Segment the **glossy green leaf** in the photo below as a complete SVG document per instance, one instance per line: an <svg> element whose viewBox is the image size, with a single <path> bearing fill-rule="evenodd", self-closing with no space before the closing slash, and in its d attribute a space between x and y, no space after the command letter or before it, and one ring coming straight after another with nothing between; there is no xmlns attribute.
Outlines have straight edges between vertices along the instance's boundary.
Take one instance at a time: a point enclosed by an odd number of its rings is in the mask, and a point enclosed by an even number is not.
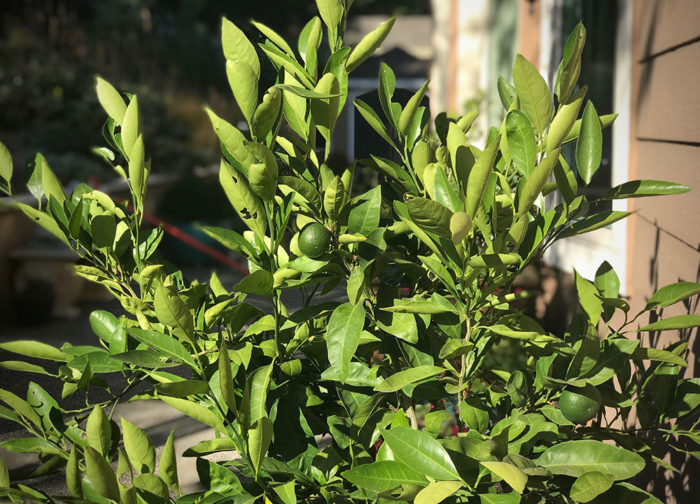
<svg viewBox="0 0 700 504"><path fill-rule="evenodd" d="M327 186L323 196L323 207L326 213L331 219L336 220L338 217L343 207L346 193L344 185L340 176L335 176Z"/></svg>
<svg viewBox="0 0 700 504"><path fill-rule="evenodd" d="M424 475L421 473L412 469L406 465L400 462L392 460L378 461L367 464L362 464L350 470L343 472L342 476L355 485L361 488L376 492L381 492L395 488L401 485L415 485L422 486L428 483Z"/></svg>
<svg viewBox="0 0 700 504"><path fill-rule="evenodd" d="M506 132L506 137L508 144L508 149L516 169L524 176L528 176L534 168L537 154L537 148L535 140L535 135L530 121L524 113L518 110L512 110L507 115L505 120Z"/></svg>
<svg viewBox="0 0 700 504"><path fill-rule="evenodd" d="M602 311L602 306L600 298L600 294L594 285L589 281L579 275L578 272L574 271L575 277L575 281L579 299L579 303L587 315L591 323L595 326L599 321Z"/></svg>
<svg viewBox="0 0 700 504"><path fill-rule="evenodd" d="M70 452L66 465L65 472L66 486L73 497L82 497L81 476L79 465L79 457L77 449L73 447ZM3 487L0 483L0 489Z"/></svg>
<svg viewBox="0 0 700 504"><path fill-rule="evenodd" d="M339 106L340 102L339 98L340 88L339 82L336 76L330 73L326 73L321 78L316 85L315 90L318 94L334 96L330 98L324 98L312 99L310 103L311 114L319 132L325 138L329 140L335 127L336 120L338 116Z"/></svg>
<svg viewBox="0 0 700 504"><path fill-rule="evenodd" d="M276 87L272 87L264 94L262 102L257 107L252 118L252 126L255 137L261 140L265 139L275 124L279 116L282 104L282 91Z"/></svg>
<svg viewBox="0 0 700 504"><path fill-rule="evenodd" d="M595 471L591 472L587 472L578 477L572 486L569 494L571 498L577 502L589 502L599 495L605 492L611 487L614 482L614 478L610 475Z"/></svg>
<svg viewBox="0 0 700 504"><path fill-rule="evenodd" d="M637 329L636 332L657 331L674 330L690 328L700 326L700 315L687 314L685 315L681 315L669 317L657 321Z"/></svg>
<svg viewBox="0 0 700 504"><path fill-rule="evenodd" d="M491 140L472 168L469 174L466 190L466 210L469 217L473 220L478 210L481 205L488 181L492 172L494 163L497 155L500 142L500 135Z"/></svg>
<svg viewBox="0 0 700 504"><path fill-rule="evenodd" d="M158 383L155 386L156 391L161 395L165 395L175 397L185 397L193 395L204 394L209 393L209 387L207 383L201 380L182 380L184 381Z"/></svg>
<svg viewBox="0 0 700 504"><path fill-rule="evenodd" d="M510 109L513 102L517 97L517 93L515 87L504 79L505 78L499 76L497 83L497 89L501 102L503 106L506 111Z"/></svg>
<svg viewBox="0 0 700 504"><path fill-rule="evenodd" d="M654 293L647 303L645 310L656 309L666 307L693 296L700 293L700 283L690 282L677 282L663 287Z"/></svg>
<svg viewBox="0 0 700 504"><path fill-rule="evenodd" d="M268 417L261 417L254 423L248 431L248 446L250 458L254 469L257 475L271 442L273 434L273 423Z"/></svg>
<svg viewBox="0 0 700 504"><path fill-rule="evenodd" d="M15 340L0 344L0 349L28 357L55 361L64 362L71 360L72 356L48 344L32 340Z"/></svg>
<svg viewBox="0 0 700 504"><path fill-rule="evenodd" d="M326 332L326 343L330 367L336 369L338 378L342 383L347 378L351 361L359 344L361 334L365 320L365 311L362 304L344 303L336 308L330 318Z"/></svg>
<svg viewBox="0 0 700 504"><path fill-rule="evenodd" d="M379 87L378 91L380 103L384 112L385 116L394 127L398 127L393 115L391 102L396 86L396 79L393 71L385 62L380 62L379 79Z"/></svg>
<svg viewBox="0 0 700 504"><path fill-rule="evenodd" d="M256 81L260 76L260 64L254 47L242 31L233 23L226 18L222 18L221 32L222 31L221 39L224 55L227 61L231 61L235 63L244 63L251 69Z"/></svg>
<svg viewBox="0 0 700 504"><path fill-rule="evenodd" d="M575 120L576 121L567 135L563 143L567 143L579 139L580 131L582 123L582 119ZM599 116L600 123L603 129L613 124L618 115L619 114L606 114Z"/></svg>
<svg viewBox="0 0 700 504"><path fill-rule="evenodd" d="M125 449L130 461L139 473L155 472L155 450L146 432L122 417L121 421L123 440Z"/></svg>
<svg viewBox="0 0 700 504"><path fill-rule="evenodd" d="M600 121L596 110L592 102L588 101L584 110L581 128L576 147L576 167L579 175L587 186L591 181L600 166L602 153L602 130Z"/></svg>
<svg viewBox="0 0 700 504"><path fill-rule="evenodd" d="M690 186L671 182L656 180L633 180L621 184L613 188L602 196L601 199L621 199L654 196L686 193L692 189Z"/></svg>
<svg viewBox="0 0 700 504"><path fill-rule="evenodd" d="M0 141L0 178L4 179L8 184L8 188L13 172L13 163L11 155L9 151L5 145Z"/></svg>
<svg viewBox="0 0 700 504"><path fill-rule="evenodd" d="M378 385L374 387L374 391L386 393L395 392L415 382L440 375L446 369L435 366L417 366L419 367L410 368L400 371L387 377Z"/></svg>
<svg viewBox="0 0 700 504"><path fill-rule="evenodd" d="M594 282L595 287L604 298L617 298L619 294L620 284L619 278L610 264L606 261L604 261L597 270Z"/></svg>
<svg viewBox="0 0 700 504"><path fill-rule="evenodd" d="M366 236L379 227L381 211L381 187L377 186L359 197L357 204L353 206L348 215L348 232L353 233L359 233Z"/></svg>
<svg viewBox="0 0 700 504"><path fill-rule="evenodd" d="M254 112L257 106L258 90L258 79L253 68L246 63L241 61L227 60L226 65L226 73L230 87L233 93L235 99L241 111L248 122L252 122Z"/></svg>
<svg viewBox="0 0 700 504"><path fill-rule="evenodd" d="M14 410L14 412L30 421L41 430L42 428L42 424L41 420L33 408L23 399L11 392L0 388L0 401L4 402Z"/></svg>
<svg viewBox="0 0 700 504"><path fill-rule="evenodd" d="M612 488L603 494L598 496L595 502L602 504L662 504L662 502L650 493L643 490L627 482L618 482L612 486Z"/></svg>
<svg viewBox="0 0 700 504"><path fill-rule="evenodd" d="M426 92L430 81L426 81L407 102L399 118L398 125L398 129L401 134L405 136L408 135L409 130L422 99Z"/></svg>
<svg viewBox="0 0 700 504"><path fill-rule="evenodd" d="M137 138L141 135L141 130L138 106L138 100L136 95L133 95L129 103L125 112L121 129L121 138L125 153L129 156Z"/></svg>
<svg viewBox="0 0 700 504"><path fill-rule="evenodd" d="M119 501L120 496L118 483L113 471L108 462L93 448L89 446L85 448L85 456L86 474L91 484L98 493L104 497L117 501Z"/></svg>
<svg viewBox="0 0 700 504"><path fill-rule="evenodd" d="M535 66L518 53L513 66L513 79L520 103L520 108L530 120L538 134L542 134L549 122L551 110L551 97L546 82Z"/></svg>
<svg viewBox="0 0 700 504"><path fill-rule="evenodd" d="M426 487L421 490L416 496L414 500L414 504L438 504L459 490L463 484L459 481L433 481Z"/></svg>
<svg viewBox="0 0 700 504"><path fill-rule="evenodd" d="M233 287L233 291L245 292L245 293L269 296L272 291L274 280L270 272L263 270L258 270L244 277L240 282Z"/></svg>
<svg viewBox="0 0 700 504"><path fill-rule="evenodd" d="M220 432L224 431L223 425L219 417L205 406L189 400L166 396L159 396L159 399L166 403L177 410L194 419L202 423L211 427Z"/></svg>
<svg viewBox="0 0 700 504"><path fill-rule="evenodd" d="M424 230L430 232L446 237L451 237L450 222L453 214L449 209L437 202L429 199L420 197L413 197L405 201L411 218L415 224Z"/></svg>
<svg viewBox="0 0 700 504"><path fill-rule="evenodd" d="M580 21L566 40L562 60L559 66L555 83L555 91L561 103L566 103L573 90L574 90L581 71L581 57L586 38L586 29Z"/></svg>
<svg viewBox="0 0 700 504"><path fill-rule="evenodd" d="M518 214L522 215L528 212L541 193L554 168L559 158L560 150L556 149L548 154L534 169L526 179L518 201Z"/></svg>
<svg viewBox="0 0 700 504"><path fill-rule="evenodd" d="M110 83L98 76L96 79L96 89L98 100L107 113L117 124L121 124L127 107L123 99L120 94Z"/></svg>
<svg viewBox="0 0 700 504"><path fill-rule="evenodd" d="M351 72L372 55L385 39L391 30L395 21L396 17L392 17L370 32L361 40L349 55L346 65L348 72Z"/></svg>
<svg viewBox="0 0 700 504"><path fill-rule="evenodd" d="M510 253L508 254L482 254L484 255L470 257L467 261L467 263L470 267L482 269L491 268L503 268L512 265L520 264L522 262L522 258L516 253Z"/></svg>
<svg viewBox="0 0 700 504"><path fill-rule="evenodd" d="M518 493L523 494L528 477L516 466L506 462L490 461L482 461L479 463L485 467L494 474L501 478Z"/></svg>
<svg viewBox="0 0 700 504"><path fill-rule="evenodd" d="M65 234L61 229L53 218L49 215L21 202L16 202L17 207L29 218L52 234L67 245L69 245L68 239L67 239Z"/></svg>
<svg viewBox="0 0 700 504"><path fill-rule="evenodd" d="M292 49L282 37L271 28L257 21L251 20L251 24L257 28L260 32L278 47L283 50L286 54L293 58L296 57Z"/></svg>
<svg viewBox="0 0 700 504"><path fill-rule="evenodd" d="M594 214L577 221L571 226L563 231L560 236L563 238L586 233L608 226L618 221L627 217L632 212L618 211L605 211L595 214Z"/></svg>
<svg viewBox="0 0 700 504"><path fill-rule="evenodd" d="M188 448L183 454L184 457L200 457L205 455L222 451L232 451L237 448L234 442L227 438L214 438L214 439L203 441L195 445Z"/></svg>
<svg viewBox="0 0 700 504"><path fill-rule="evenodd" d="M575 440L560 443L547 448L535 462L555 474L560 474L574 477L578 477L585 473L595 471L610 475L616 480L622 480L632 477L641 471L645 465L644 459L637 454L620 447L593 440Z"/></svg>
<svg viewBox="0 0 700 504"><path fill-rule="evenodd" d="M100 405L96 406L88 417L86 428L86 433L88 445L104 456L108 456L112 443L112 429L110 420L105 414Z"/></svg>
<svg viewBox="0 0 700 504"><path fill-rule="evenodd" d="M571 101L562 105L555 115L549 127L546 139L545 151L550 152L561 146L574 125L578 116L583 100L584 89Z"/></svg>
<svg viewBox="0 0 700 504"><path fill-rule="evenodd" d="M226 405L231 411L236 412L237 408L233 381L233 377L231 369L231 364L227 347L225 341L223 341L220 347L218 360L219 380L220 391Z"/></svg>
<svg viewBox="0 0 700 504"><path fill-rule="evenodd" d="M380 136L384 140L395 149L397 149L396 145L389 135L384 124L375 111L367 104L363 101L356 98L353 103L361 115L373 130L377 132Z"/></svg>
<svg viewBox="0 0 700 504"><path fill-rule="evenodd" d="M382 431L382 435L392 452L395 459L400 460L413 470L436 480L445 480L452 481L461 479L452 461L440 442L423 432L406 427L398 427L393 429Z"/></svg>
<svg viewBox="0 0 700 504"><path fill-rule="evenodd" d="M159 463L159 472L160 476L167 486L171 489L179 492L179 480L178 476L176 455L174 445L174 431L171 431L162 450Z"/></svg>
<svg viewBox="0 0 700 504"><path fill-rule="evenodd" d="M180 337L185 337L194 341L194 322L193 317L187 305L181 297L175 292L164 286L160 286L156 290L154 298L154 307L156 315L161 322L167 326L172 327L175 333Z"/></svg>
<svg viewBox="0 0 700 504"><path fill-rule="evenodd" d="M177 340L168 335L152 330L144 330L136 328L128 328L129 335L153 349L159 351L170 358L180 362L186 363L192 367L197 369L197 365L192 356L182 344Z"/></svg>

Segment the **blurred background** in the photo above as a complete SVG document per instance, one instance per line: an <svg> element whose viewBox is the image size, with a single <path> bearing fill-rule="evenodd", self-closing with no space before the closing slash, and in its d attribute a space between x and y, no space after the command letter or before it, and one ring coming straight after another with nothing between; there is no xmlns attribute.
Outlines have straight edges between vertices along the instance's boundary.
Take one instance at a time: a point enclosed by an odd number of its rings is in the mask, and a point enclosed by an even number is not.
<svg viewBox="0 0 700 504"><path fill-rule="evenodd" d="M215 176L220 148L202 107L206 104L235 125L241 121L226 80L220 41L221 16L225 16L244 29L254 43L262 37L246 23L252 18L261 21L293 42L316 9L314 0L3 0L0 4L0 139L14 156L13 188L20 194L29 176L29 164L40 151L68 189L82 180L117 197L123 189L115 175L90 149L104 144L100 130L105 117L94 93L94 75L101 75L121 90L138 93L148 154L154 161L147 210L155 222L163 221L213 247L197 229L196 224L238 225ZM445 110L457 116L478 108L480 116L471 140L479 145L491 127L499 125L504 114L495 88L499 74L510 80L512 60L519 52L538 67L551 87L566 37L580 19L588 30L581 79L600 114L620 113L614 126L605 130L603 163L589 190L594 195L628 179L655 178L699 186L700 114L700 9L694 0L354 0L345 40L353 45L391 14L399 16L392 33L375 55L351 74L349 97L375 103L379 62L384 61L395 70L398 87L412 93L430 77L429 99L432 114ZM552 332L561 332L576 305L570 273L573 267L590 279L603 259L615 266L632 309L641 307L655 289L677 280L697 281L700 275L700 198L693 192L686 195L615 203L615 208L636 210L635 216L605 229L563 242L549 252L545 261L522 277L522 285L543 291L530 308ZM75 258L8 206L0 206L0 340L31 338L58 344L92 339L86 316L97 307L120 310L103 292L71 274ZM166 257L185 268L190 277L207 279L212 269L232 283L241 273L170 236L163 245ZM367 148L378 149L350 106L337 123L333 154L340 165L365 156ZM664 334L663 346L681 337L696 347L696 334ZM269 64L262 74L261 91L275 79ZM662 496L670 487L664 483L651 487ZM698 306L679 306L684 313L698 312ZM4 383L12 377L2 370L0 380ZM564 154L573 162L573 148Z"/></svg>

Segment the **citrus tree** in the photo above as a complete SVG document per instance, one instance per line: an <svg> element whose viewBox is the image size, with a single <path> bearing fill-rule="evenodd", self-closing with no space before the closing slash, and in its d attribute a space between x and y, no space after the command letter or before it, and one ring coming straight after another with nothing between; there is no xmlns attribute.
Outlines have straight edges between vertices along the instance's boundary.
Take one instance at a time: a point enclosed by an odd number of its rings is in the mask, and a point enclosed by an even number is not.
<svg viewBox="0 0 700 504"><path fill-rule="evenodd" d="M387 65L380 66L378 111L357 99L352 105L396 154L393 160L374 155L336 172L327 165L336 119L347 105L348 75L382 43L395 20L388 19L352 48L342 42L350 0L317 0L320 16L310 20L293 46L261 22L252 23L266 41L255 47L235 24L222 20L222 45L232 94L249 128L243 132L205 108L221 144L220 185L248 230L242 232L207 226L205 232L248 260L250 273L233 287L212 274L208 282L190 281L157 253L162 231L141 226L150 165L141 128L138 99L97 78L97 95L108 117L102 130L108 145L95 151L127 182L131 197L122 202L82 184L67 195L40 154L27 187L37 200L36 207L19 202L16 207L82 256L75 273L104 286L122 303L123 316L97 310L90 315L96 345L53 347L33 340L0 343L9 353L61 363L55 379L63 381L62 398L54 398L34 382L24 398L0 389L1 416L23 427L25 435L0 443L6 451L39 454L40 464L27 473L10 472L0 463L0 491L11 501L234 503L361 502L410 501L420 503L658 502L628 480L653 463L675 469L659 458L659 447L697 456L698 378L684 379L686 340L663 349L643 347L639 334L699 326L698 315L662 316L663 309L700 293L700 284L683 282L662 287L637 314L620 295L620 280L607 262L589 280L574 272L579 306L564 334L552 334L518 308L520 300L534 294L513 289L513 281L555 241L599 229L627 216L628 212L594 210L598 201L686 192L687 186L655 180L629 181L594 199L581 194L601 164L601 131L615 116L600 116L577 84L586 30L579 24L567 41L552 94L535 67L518 55L510 81L497 81L506 116L499 128L490 129L484 150L466 142L476 115L432 117L421 103L427 83L404 105L394 102L395 76ZM196 458L202 492L181 495L172 433L158 457L148 434L137 425L111 418L113 409L135 386L148 386L131 400L159 400L214 430L216 436L188 448L183 456ZM360 194L352 191L356 165L374 167L386 182ZM63 471L66 491L50 495L31 485L32 478ZM12 197L10 153L0 147L1 190ZM1 365L19 372L51 374L41 366L14 359ZM278 78L269 89L259 89L262 65L271 65ZM86 407L68 411L60 401L76 393L86 397ZM575 171L560 153L566 143L576 143ZM209 454L234 450L237 456L220 463L207 459ZM109 372L123 375L118 391L104 379ZM250 295L269 300L264 311L249 302ZM636 322L648 313L659 315L650 325Z"/></svg>

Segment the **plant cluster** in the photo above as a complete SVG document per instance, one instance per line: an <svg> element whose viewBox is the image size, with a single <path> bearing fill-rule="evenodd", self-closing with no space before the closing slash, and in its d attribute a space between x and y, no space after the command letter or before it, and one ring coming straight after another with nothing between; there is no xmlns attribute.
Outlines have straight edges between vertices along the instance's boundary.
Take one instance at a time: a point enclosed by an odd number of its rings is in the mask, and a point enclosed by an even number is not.
<svg viewBox="0 0 700 504"><path fill-rule="evenodd" d="M353 192L354 163L337 174L327 164L335 123L347 100L348 75L380 46L394 22L388 19L351 49L342 40L350 0L316 0L320 15L307 22L294 48L264 24L252 22L266 40L256 48L230 21L222 20L222 42L232 94L250 128L244 133L207 108L222 149L219 183L247 230L204 227L205 232L248 260L250 273L234 286L225 286L214 273L206 284L189 280L158 256L161 229L144 230L141 223L150 165L141 131L138 98L97 79L97 96L108 116L102 132L109 144L98 151L130 187L130 200L120 202L83 184L67 195L40 154L28 184L38 207L16 202L19 209L82 256L76 273L107 288L123 305L125 316L97 310L89 317L99 344L56 348L37 341L5 341L0 348L24 356L58 362L64 397L84 393L86 406L70 412L34 382L25 399L0 389L0 415L26 429L25 436L0 443L6 451L38 453L41 463L28 473L10 475L0 463L0 491L11 501L234 503L361 502L411 501L419 503L659 502L628 481L651 463L674 469L658 457L655 443L698 457L687 445L697 440L698 379L684 379L686 341L662 349L642 347L637 334L699 326L698 315L662 317L640 328L637 319L699 294L700 284L683 282L660 288L637 315L620 296L620 281L610 265L603 262L593 280L574 273L580 307L563 335L551 334L518 309L518 301L534 293L512 289L513 280L557 240L593 231L628 216L626 211L590 211L596 202L579 193L600 167L601 131L615 116L599 116L577 83L586 30L579 24L567 41L552 94L535 67L519 55L513 66L513 85L501 78L497 85L506 114L500 128L492 128L483 151L465 140L477 114L454 118L439 113L433 122L422 102L427 83L404 105L394 102L395 76L385 64L379 74L380 111L356 99L353 106L396 153L399 162L377 156L356 162L383 172L387 182L360 194ZM181 496L172 433L156 465L156 451L140 427L111 419L113 408L138 384L150 387L129 400L159 400L216 431L215 437L188 448L184 456L195 457L203 491ZM667 182L647 180L623 183L598 200L685 193L690 188ZM66 495L46 495L27 480L64 470ZM1 189L11 197L12 161L5 147L0 148ZM258 88L262 54L278 74L277 82L261 94ZM6 360L1 366L23 372L48 374L41 365ZM561 154L561 146L576 142L575 172ZM115 391L104 378L107 373L121 373L126 385ZM233 449L238 457L214 463L206 455ZM263 296L270 301L267 312L249 303L249 296ZM518 359L505 363L499 356L515 347ZM319 294L342 293L342 301L319 300ZM320 48L325 39L330 55L322 67ZM548 208L543 196L556 194L558 203ZM627 428L636 411L639 429ZM98 387L109 397L94 401Z"/></svg>

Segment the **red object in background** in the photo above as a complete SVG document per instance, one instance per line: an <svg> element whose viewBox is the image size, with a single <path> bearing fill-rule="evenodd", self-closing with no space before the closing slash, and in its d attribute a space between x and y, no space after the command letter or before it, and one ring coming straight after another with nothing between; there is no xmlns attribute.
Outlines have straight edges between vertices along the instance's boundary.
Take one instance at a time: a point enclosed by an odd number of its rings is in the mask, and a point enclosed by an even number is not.
<svg viewBox="0 0 700 504"><path fill-rule="evenodd" d="M232 268L241 273L246 275L250 272L246 267L237 261L229 257L225 254L204 243L175 226L164 221L157 217L144 212L143 215L144 219L156 226L161 226L166 233L181 241L221 263ZM133 207L129 204L128 209L133 211Z"/></svg>

